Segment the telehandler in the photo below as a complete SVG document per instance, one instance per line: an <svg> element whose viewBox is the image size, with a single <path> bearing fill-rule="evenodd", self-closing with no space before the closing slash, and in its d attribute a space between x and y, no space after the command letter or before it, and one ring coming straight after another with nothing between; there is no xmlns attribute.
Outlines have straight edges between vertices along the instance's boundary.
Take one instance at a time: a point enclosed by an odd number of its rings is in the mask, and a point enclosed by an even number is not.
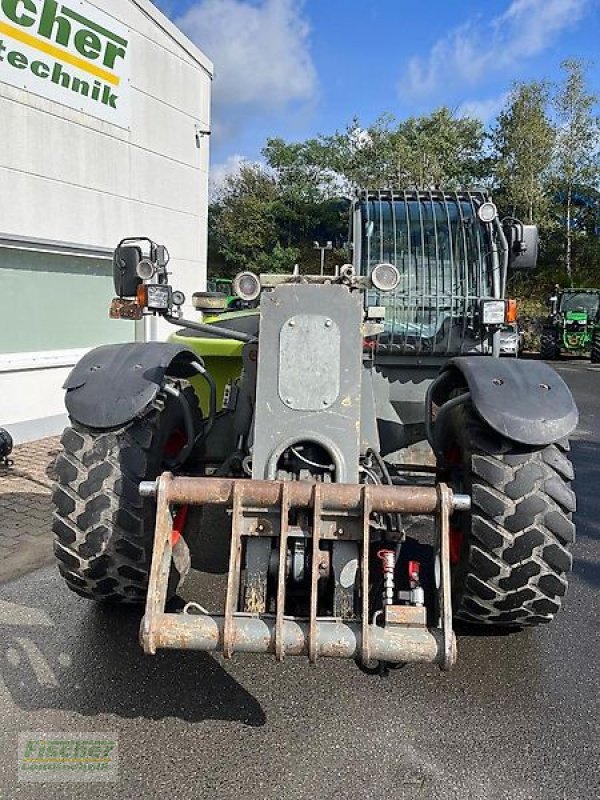
<svg viewBox="0 0 600 800"><path fill-rule="evenodd" d="M144 238L124 240L115 248L113 317L135 319L153 313L178 326L169 341L100 346L84 356L64 383L70 424L63 434L54 497L55 554L67 587L84 597L101 602L146 604L139 637L146 653L171 648L287 656L351 658L370 669L410 662L433 662L447 670L457 659L453 619L514 629L549 622L560 608L571 567L575 502L568 439L579 419L572 397L561 377L544 363L499 358L499 332L516 317L515 303L504 296L508 271L536 267L537 229L511 219L503 221L485 191L378 191L361 192L351 204L351 258L331 275L240 273L233 283L236 296L257 308L227 313L223 294L199 292L192 299L204 321L183 319L184 296L171 285L166 248ZM228 577L224 601L179 598L194 554L203 551L211 506L225 506L230 518ZM427 516L434 522L429 548L415 549L406 531Z"/></svg>

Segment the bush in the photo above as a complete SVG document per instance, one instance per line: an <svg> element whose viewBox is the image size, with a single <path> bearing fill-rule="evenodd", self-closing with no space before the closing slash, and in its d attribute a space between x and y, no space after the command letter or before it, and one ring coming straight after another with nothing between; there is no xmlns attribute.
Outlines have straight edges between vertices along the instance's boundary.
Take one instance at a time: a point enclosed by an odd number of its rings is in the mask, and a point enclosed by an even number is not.
<svg viewBox="0 0 600 800"><path fill-rule="evenodd" d="M540 352L540 342L543 323L548 314L548 308L546 304L540 300L528 298L529 299L517 299L518 317L519 326L524 335L524 349L527 351Z"/></svg>

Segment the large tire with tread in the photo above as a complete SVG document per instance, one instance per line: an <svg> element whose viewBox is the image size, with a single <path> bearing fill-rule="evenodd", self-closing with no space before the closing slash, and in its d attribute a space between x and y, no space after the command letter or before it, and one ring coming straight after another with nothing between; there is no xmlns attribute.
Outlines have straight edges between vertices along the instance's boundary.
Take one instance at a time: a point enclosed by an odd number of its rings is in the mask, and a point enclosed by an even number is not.
<svg viewBox="0 0 600 800"><path fill-rule="evenodd" d="M554 360L558 359L560 355L559 334L558 330L554 327L546 327L548 328L543 328L541 336L540 354L542 359L547 360Z"/></svg>
<svg viewBox="0 0 600 800"><path fill-rule="evenodd" d="M54 465L56 484L53 496L54 511L52 527L55 535L54 550L60 572L71 590L84 597L102 602L137 603L145 601L154 534L155 501L139 497L139 481L155 479L165 468L165 448L185 428L179 399L165 395L159 407L117 430L92 430L75 422L65 429L61 441L63 448ZM196 397L192 389L188 387L184 391L191 404L195 423L201 419ZM176 586L178 577L175 573L170 582Z"/></svg>
<svg viewBox="0 0 600 800"><path fill-rule="evenodd" d="M600 364L600 330L596 330L593 335L591 351L591 363L596 364Z"/></svg>
<svg viewBox="0 0 600 800"><path fill-rule="evenodd" d="M496 433L477 416L469 404L458 407L449 413L440 435L449 483L472 496L472 510L453 516L451 531L453 609L455 617L469 622L517 627L549 622L560 609L572 563L569 547L576 539L572 513L575 509L575 496L569 485L574 475L568 455L569 447L567 441L540 448L516 444Z"/></svg>

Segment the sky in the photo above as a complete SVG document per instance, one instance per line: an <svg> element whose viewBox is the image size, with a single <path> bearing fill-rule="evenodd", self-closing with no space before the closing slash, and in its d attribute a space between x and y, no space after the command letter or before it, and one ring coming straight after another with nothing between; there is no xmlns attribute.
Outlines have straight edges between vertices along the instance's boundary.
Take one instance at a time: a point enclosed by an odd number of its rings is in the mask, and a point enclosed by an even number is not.
<svg viewBox="0 0 600 800"><path fill-rule="evenodd" d="M366 125L386 111L400 119L445 105L458 112L479 117L488 125L502 107L513 80L560 79L560 61L574 56L590 61L589 82L592 89L600 92L600 0L488 0L484 3L459 0L299 0L156 0L157 4L215 64L212 98L211 177L217 183L243 159L257 160L267 137L279 136L291 142L344 128L356 116Z"/></svg>

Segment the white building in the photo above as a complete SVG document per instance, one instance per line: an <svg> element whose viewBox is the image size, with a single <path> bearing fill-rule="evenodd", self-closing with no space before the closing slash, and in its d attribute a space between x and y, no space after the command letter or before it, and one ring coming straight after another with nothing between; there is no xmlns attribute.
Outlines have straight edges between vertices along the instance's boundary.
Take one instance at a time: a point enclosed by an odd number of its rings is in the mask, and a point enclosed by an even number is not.
<svg viewBox="0 0 600 800"><path fill-rule="evenodd" d="M59 432L66 422L61 383L86 349L102 343L134 340L134 323L110 320L107 313L112 295L111 252L121 238L134 235L148 236L169 248L175 285L188 296L205 285L208 184L208 152L212 63L147 0L0 0L0 427L6 427L18 443Z"/></svg>

